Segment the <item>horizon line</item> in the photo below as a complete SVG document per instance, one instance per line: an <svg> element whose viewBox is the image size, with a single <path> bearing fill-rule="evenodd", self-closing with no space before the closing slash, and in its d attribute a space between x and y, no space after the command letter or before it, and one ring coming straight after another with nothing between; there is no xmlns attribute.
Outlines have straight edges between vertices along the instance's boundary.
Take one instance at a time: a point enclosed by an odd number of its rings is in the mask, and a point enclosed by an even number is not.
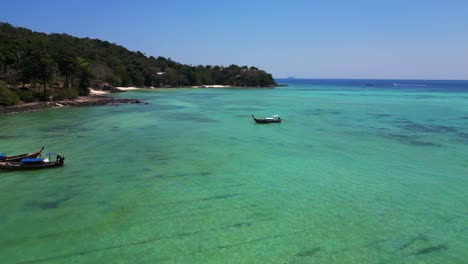
<svg viewBox="0 0 468 264"><path fill-rule="evenodd" d="M335 78L326 78L306 77L277 77L279 78L274 77L273 79L282 79L293 80L297 79L318 80L398 80L419 81L464 81L468 82L468 79L435 79L425 78L427 79L421 78L345 78L341 77Z"/></svg>

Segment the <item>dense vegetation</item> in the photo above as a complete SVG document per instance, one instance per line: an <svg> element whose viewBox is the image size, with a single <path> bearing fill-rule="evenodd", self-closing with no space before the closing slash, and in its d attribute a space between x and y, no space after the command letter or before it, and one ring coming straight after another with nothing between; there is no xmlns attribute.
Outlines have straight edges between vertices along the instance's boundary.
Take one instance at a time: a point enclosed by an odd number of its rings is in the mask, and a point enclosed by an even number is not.
<svg viewBox="0 0 468 264"><path fill-rule="evenodd" d="M79 38L64 34L49 34L34 32L24 28L15 27L6 23L0 23L0 81L4 81L10 88L10 92L4 83L0 85L0 104L6 105L20 101L31 101L39 98L45 100L52 98L59 99L74 97L78 95L88 95L88 87L101 88L107 86L169 87L193 86L218 84L222 85L263 87L276 85L271 75L254 67L232 65L228 67L216 66L192 66L174 62L170 58L147 56L140 52L132 52L121 46L97 39Z"/></svg>

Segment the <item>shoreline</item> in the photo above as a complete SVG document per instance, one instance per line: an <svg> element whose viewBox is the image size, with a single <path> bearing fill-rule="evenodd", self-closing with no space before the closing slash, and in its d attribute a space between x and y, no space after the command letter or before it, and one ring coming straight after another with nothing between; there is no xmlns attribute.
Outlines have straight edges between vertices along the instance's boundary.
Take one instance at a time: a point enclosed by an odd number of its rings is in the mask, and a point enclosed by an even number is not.
<svg viewBox="0 0 468 264"><path fill-rule="evenodd" d="M61 108L68 107L76 107L99 106L111 105L130 104L148 104L141 100L137 99L118 98L114 98L107 96L107 92L103 92L106 94L98 93L100 94L91 94L87 96L80 96L74 99L53 101L38 102L24 103L12 106L0 106L0 115L19 114L19 113L32 112L40 110Z"/></svg>
<svg viewBox="0 0 468 264"><path fill-rule="evenodd" d="M152 89L156 90L161 89L175 89L182 88L180 89L189 88L221 88L246 89L253 89L251 88L260 89L272 89L278 87L283 87L288 85L282 84L277 84L279 85L269 86L244 86L222 85L207 85L185 86L178 86L156 87L114 87L112 88L121 92L129 91L134 90L143 90L148 89L152 90Z"/></svg>
<svg viewBox="0 0 468 264"><path fill-rule="evenodd" d="M200 88L200 89L239 88L252 88L271 89L282 85L261 87L247 87L223 85L201 85L199 86L189 86L167 87L113 87L109 90L97 90L90 88L90 92L88 96L80 96L74 99L65 100L23 103L12 106L0 106L0 115L19 114L19 113L32 112L47 109L53 109L67 107L69 107L103 106L108 105L133 104L149 104L139 99L115 98L107 96L113 93L123 92L137 90L147 90L189 88L195 89Z"/></svg>

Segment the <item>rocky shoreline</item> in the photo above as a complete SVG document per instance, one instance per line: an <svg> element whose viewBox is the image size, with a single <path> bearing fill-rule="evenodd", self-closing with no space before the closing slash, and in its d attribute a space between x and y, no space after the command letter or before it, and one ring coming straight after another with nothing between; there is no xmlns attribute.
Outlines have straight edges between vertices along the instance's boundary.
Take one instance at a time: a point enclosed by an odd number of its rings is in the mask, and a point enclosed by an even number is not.
<svg viewBox="0 0 468 264"><path fill-rule="evenodd" d="M26 112L31 112L46 109L68 107L104 106L105 105L134 104L148 104L148 103L138 99L114 98L107 96L112 93L124 92L129 90L144 89L147 88L127 87L106 87L106 89L98 90L91 89L91 94L87 96L82 96L69 100L65 100L41 102L23 103L12 106L0 106L0 115L9 114L16 114ZM179 88L246 88L239 86L215 85L202 85L200 86L190 86L176 87ZM280 85L261 87L257 88L272 88L286 85ZM169 88L177 88L175 87L166 87ZM163 88L155 88L158 89L165 89Z"/></svg>
<svg viewBox="0 0 468 264"><path fill-rule="evenodd" d="M108 105L131 104L148 104L141 100L137 99L115 98L103 95L91 95L87 96L81 96L75 99L69 100L54 101L42 102L37 102L27 103L11 106L0 106L0 114L14 114L26 112L30 112L45 109L71 107L101 106Z"/></svg>

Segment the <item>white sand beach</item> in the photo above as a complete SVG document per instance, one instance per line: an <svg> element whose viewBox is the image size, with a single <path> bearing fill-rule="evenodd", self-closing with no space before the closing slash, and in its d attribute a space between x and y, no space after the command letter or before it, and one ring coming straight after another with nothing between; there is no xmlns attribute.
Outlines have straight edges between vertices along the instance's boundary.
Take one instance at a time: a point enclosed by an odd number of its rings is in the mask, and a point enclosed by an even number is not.
<svg viewBox="0 0 468 264"><path fill-rule="evenodd" d="M224 85L203 85L200 87L205 88L227 88L232 86Z"/></svg>
<svg viewBox="0 0 468 264"><path fill-rule="evenodd" d="M186 88L234 88L234 86L222 85L202 85L198 86L189 86Z"/></svg>
<svg viewBox="0 0 468 264"><path fill-rule="evenodd" d="M137 90L141 89L143 88L133 87L114 87L117 89L122 91Z"/></svg>
<svg viewBox="0 0 468 264"><path fill-rule="evenodd" d="M108 91L96 90L95 90L91 88L88 90L90 90L90 94L93 95L102 95L109 94L109 92Z"/></svg>

